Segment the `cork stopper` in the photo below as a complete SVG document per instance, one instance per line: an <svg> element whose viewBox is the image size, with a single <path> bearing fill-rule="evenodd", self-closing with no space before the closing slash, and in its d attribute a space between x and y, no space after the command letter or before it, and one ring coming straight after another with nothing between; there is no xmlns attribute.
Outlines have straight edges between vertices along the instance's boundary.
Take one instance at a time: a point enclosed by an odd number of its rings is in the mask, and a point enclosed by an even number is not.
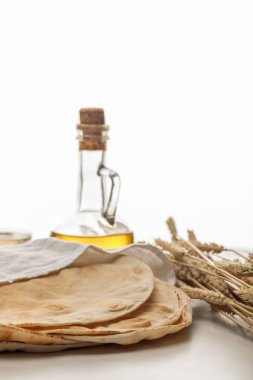
<svg viewBox="0 0 253 380"><path fill-rule="evenodd" d="M93 125L104 125L105 123L104 110L101 108L84 108L80 109L80 124Z"/></svg>
<svg viewBox="0 0 253 380"><path fill-rule="evenodd" d="M79 139L79 150L101 150L106 151L107 132L109 128L105 123L105 119L104 110L101 108L83 108L79 110L80 118L80 123L76 125L79 132L78 141Z"/></svg>

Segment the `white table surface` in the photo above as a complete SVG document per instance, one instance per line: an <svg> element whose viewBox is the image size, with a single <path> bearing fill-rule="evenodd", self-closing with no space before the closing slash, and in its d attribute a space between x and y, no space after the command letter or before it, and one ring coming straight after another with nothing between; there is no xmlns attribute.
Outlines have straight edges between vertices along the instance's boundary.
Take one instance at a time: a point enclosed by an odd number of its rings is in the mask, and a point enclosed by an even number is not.
<svg viewBox="0 0 253 380"><path fill-rule="evenodd" d="M248 337L239 329L226 322L210 310L209 306L202 302L195 302L194 307L194 317L192 326L176 334L168 336L157 341L143 342L128 347L112 345L74 350L57 353L45 354L13 353L0 353L0 379L23 379L28 380L55 379L84 379L95 380L105 378L112 380L166 379L209 380L213 379L246 380L253 378L253 337Z"/></svg>

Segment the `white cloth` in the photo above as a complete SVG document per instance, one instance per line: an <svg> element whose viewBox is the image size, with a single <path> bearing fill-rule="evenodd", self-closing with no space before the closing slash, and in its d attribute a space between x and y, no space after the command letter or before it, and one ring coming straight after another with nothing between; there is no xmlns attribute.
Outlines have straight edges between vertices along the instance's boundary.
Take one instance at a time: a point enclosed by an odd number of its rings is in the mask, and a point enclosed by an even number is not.
<svg viewBox="0 0 253 380"><path fill-rule="evenodd" d="M175 280L174 272L169 258L158 248L154 246L145 244L133 244L120 249L105 250L89 245L83 245L76 243L68 242L54 238L38 239L21 245L0 249L0 285L1 285L45 275L55 272L67 267L83 266L101 262L110 262L114 257L111 255L125 254L137 258L150 266L155 276L162 280L173 284Z"/></svg>

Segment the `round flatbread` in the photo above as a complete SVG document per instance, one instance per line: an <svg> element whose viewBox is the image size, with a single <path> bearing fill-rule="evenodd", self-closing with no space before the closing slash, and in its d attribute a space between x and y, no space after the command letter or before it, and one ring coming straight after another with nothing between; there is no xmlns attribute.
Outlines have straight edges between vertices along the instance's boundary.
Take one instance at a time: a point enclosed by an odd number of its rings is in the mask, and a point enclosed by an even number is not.
<svg viewBox="0 0 253 380"><path fill-rule="evenodd" d="M47 328L43 329L44 333L59 335L71 335L75 336L82 335L92 335L94 336L118 334L124 334L128 332L146 329L150 329L169 325L174 323L181 317L184 304L176 288L158 279L155 279L155 284L154 289L149 299L135 311L115 321L110 321L87 326L71 326Z"/></svg>
<svg viewBox="0 0 253 380"><path fill-rule="evenodd" d="M10 342L2 341L4 342L0 342L0 352L7 351L11 352L18 351L33 353L45 353L56 352L65 350L72 349L97 346L102 344L92 343L83 343L85 342L70 345L68 344L55 344L51 345L45 344L30 344L19 342Z"/></svg>
<svg viewBox="0 0 253 380"><path fill-rule="evenodd" d="M0 326L0 351L4 350L11 351L18 350L30 352L50 352L59 351L72 348L78 348L111 343L126 345L136 343L144 339L151 340L160 338L168 334L175 333L190 325L192 320L192 315L191 302L187 295L179 289L165 283L156 279L154 291L148 301L136 311L131 314L125 319L118 320L114 322L95 327L97 333L101 331L102 335L75 335L52 333L52 330L37 331L34 327L30 328L24 328L9 326ZM70 329L70 332L76 329L85 329L86 333L95 329L91 326L70 326L66 329L59 328L63 333ZM106 335L104 329L110 326L106 333L113 332L111 335ZM129 331L130 324L132 330ZM81 333L85 331L78 330Z"/></svg>
<svg viewBox="0 0 253 380"><path fill-rule="evenodd" d="M151 269L144 263L134 258L122 255L107 263L101 263L78 268L67 268L56 274L45 277L33 279L0 287L0 324L28 327L53 326L86 325L117 319L126 315L139 308L150 296L154 287L154 278Z"/></svg>
<svg viewBox="0 0 253 380"><path fill-rule="evenodd" d="M153 340L158 339L165 336L169 334L175 333L187 327L191 324L192 320L192 316L191 301L183 292L178 289L177 290L178 295L183 306L181 315L179 319L175 322L171 324L167 325L162 324L158 327L150 327L138 329L134 331L119 334L109 335L94 336L88 335L84 336L64 335L60 335L64 338L74 340L78 343L83 342L86 344L89 342L100 344L105 344L114 343L122 345L128 345L137 343L143 340Z"/></svg>
<svg viewBox="0 0 253 380"><path fill-rule="evenodd" d="M72 344L76 342L59 336L50 336L45 334L38 331L30 331L26 329L19 327L14 326L0 325L0 342L16 342L32 344L48 344L52 345L59 344Z"/></svg>

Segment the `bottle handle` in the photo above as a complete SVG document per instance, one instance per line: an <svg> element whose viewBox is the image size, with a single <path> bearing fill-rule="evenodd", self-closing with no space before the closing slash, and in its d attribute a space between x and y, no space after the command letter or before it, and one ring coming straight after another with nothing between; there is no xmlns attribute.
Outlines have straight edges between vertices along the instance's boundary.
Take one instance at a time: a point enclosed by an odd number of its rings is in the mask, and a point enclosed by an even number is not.
<svg viewBox="0 0 253 380"><path fill-rule="evenodd" d="M118 204L120 189L120 178L119 174L115 171L104 166L100 168L99 173L101 177L102 194L103 200L103 206L102 213L104 217L108 222L109 224L114 225L115 221L115 217L116 211ZM110 180L110 189L109 196L107 196L107 187L108 177Z"/></svg>

